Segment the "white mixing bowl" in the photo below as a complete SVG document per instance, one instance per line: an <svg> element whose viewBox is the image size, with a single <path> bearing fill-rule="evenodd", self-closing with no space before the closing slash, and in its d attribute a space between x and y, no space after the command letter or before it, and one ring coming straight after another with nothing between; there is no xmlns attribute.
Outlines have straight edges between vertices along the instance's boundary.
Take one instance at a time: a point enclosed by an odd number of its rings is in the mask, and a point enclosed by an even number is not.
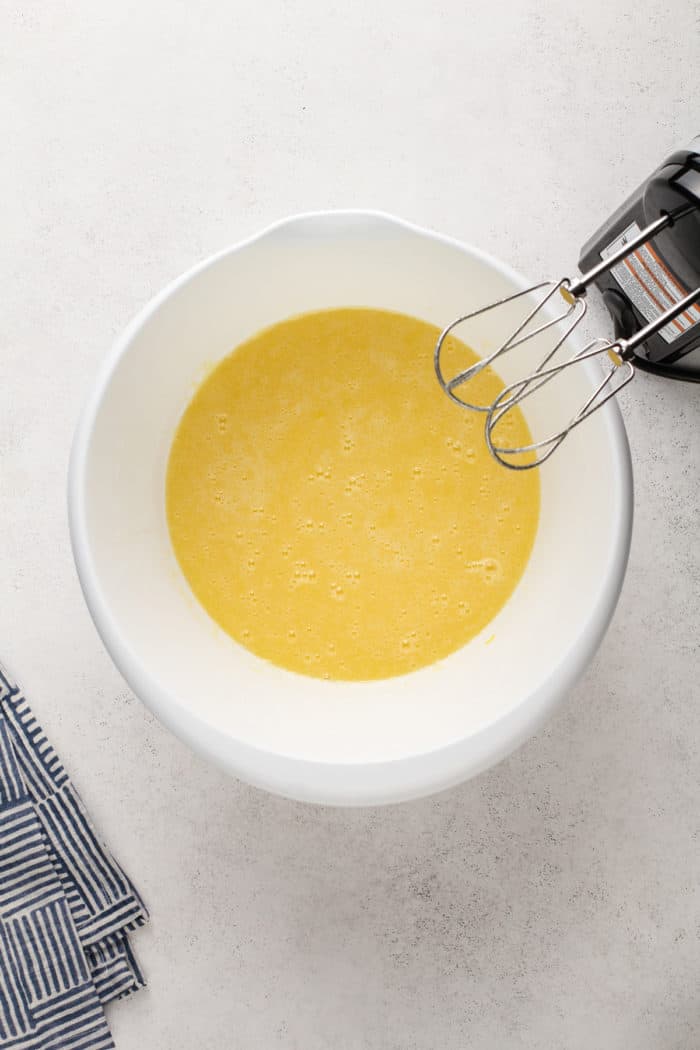
<svg viewBox="0 0 700 1050"><path fill-rule="evenodd" d="M76 433L69 478L70 523L74 554L86 601L108 651L135 693L181 738L237 776L273 792L313 802L356 805L404 800L444 789L496 763L526 739L565 694L590 659L610 622L623 580L631 534L632 484L628 445L618 408L612 403L572 435L542 470L541 517L532 558L511 599L483 633L444 661L402 677L366 683L325 682L278 669L239 646L212 621L189 591L170 546L164 507L165 468L174 429L198 382L213 364L262 327L299 312L346 305L380 307L412 314L441 326L462 313L526 285L512 270L474 249L382 214L359 212L330 212L293 217L195 267L155 298L129 326L104 363ZM533 410L545 416L529 420L537 432L558 403L581 404L598 374L595 362L549 385L557 391ZM504 379L513 380L533 361L525 347L499 368ZM486 319L474 345L483 354L493 347L494 335Z"/></svg>

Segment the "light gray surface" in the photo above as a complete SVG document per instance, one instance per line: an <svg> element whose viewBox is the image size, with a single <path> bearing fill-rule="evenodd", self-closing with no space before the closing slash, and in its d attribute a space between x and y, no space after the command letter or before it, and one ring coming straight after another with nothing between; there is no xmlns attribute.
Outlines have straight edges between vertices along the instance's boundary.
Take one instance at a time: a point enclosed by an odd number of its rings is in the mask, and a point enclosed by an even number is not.
<svg viewBox="0 0 700 1050"><path fill-rule="evenodd" d="M70 439L82 398L110 341L145 300L191 263L290 212L334 206L373 206L470 241L535 276L571 271L584 238L665 153L698 133L699 56L697 6L687 0L474 5L452 2L266 3L17 3L0 1L3 135L1 287L0 469L3 485L0 653L20 678L99 824L152 907L152 924L134 939L151 983L149 990L109 1011L119 1050L252 1047L316 1050L441 1050L527 1048L553 1050L691 1050L700 1044L700 708L698 704L700 399L698 389L638 378L624 400L636 472L636 523L629 573L615 620L595 663L548 728L497 769L437 799L384 810L345 812L310 808L263 795L213 771L161 728L128 692L100 645L81 598L69 551L64 489Z"/></svg>

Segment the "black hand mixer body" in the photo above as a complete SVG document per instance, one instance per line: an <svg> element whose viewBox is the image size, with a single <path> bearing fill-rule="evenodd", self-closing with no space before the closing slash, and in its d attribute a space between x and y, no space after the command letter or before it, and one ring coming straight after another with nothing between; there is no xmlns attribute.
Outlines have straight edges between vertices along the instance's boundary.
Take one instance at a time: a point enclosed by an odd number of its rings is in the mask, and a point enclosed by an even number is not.
<svg viewBox="0 0 700 1050"><path fill-rule="evenodd" d="M617 265L601 274L594 280L614 321L616 338L629 338L700 283L700 139L699 135L688 148L672 153L648 179L643 182L583 247L579 263L582 272L587 271L665 213L673 217L673 222ZM634 364L641 369L673 378L700 381L700 306L699 302L658 332L650 335L634 354ZM697 365L683 359L693 350L698 350Z"/></svg>

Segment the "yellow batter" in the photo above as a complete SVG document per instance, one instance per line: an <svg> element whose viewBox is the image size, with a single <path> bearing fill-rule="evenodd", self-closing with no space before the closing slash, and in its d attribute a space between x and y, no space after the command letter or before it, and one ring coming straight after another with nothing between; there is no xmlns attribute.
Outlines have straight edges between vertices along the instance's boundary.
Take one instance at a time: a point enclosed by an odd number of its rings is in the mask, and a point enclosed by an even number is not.
<svg viewBox="0 0 700 1050"><path fill-rule="evenodd" d="M533 545L539 513L538 471L510 472L492 461L484 444L483 417L454 406L438 387L431 359L439 329L409 316L367 309L337 309L299 316L262 331L225 358L200 386L181 420L172 445L167 476L167 519L176 556L193 592L215 621L251 651L285 668L322 678L367 680L402 674L429 664L455 651L486 626L510 596L524 569ZM475 399L491 400L503 384L489 370L474 381ZM503 428L518 446L532 440L524 419L517 409ZM454 338L445 353L458 355L463 368L476 356Z"/></svg>

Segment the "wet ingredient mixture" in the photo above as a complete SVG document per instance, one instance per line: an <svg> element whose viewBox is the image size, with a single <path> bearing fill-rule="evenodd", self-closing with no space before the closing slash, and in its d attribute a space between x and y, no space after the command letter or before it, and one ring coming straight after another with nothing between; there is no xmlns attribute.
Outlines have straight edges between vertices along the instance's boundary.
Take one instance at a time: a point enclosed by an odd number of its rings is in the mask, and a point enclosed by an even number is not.
<svg viewBox="0 0 700 1050"><path fill-rule="evenodd" d="M463 646L489 623L512 594L532 552L539 514L539 472L510 472L493 461L485 447L482 417L449 403L435 380L431 357L439 329L415 318L391 312L357 308L322 311L289 319L260 332L225 358L202 383L182 417L170 453L166 490L167 520L176 557L192 590L212 618L239 643L283 668L321 678L365 680L400 675L431 664ZM495 373L486 369L473 383L475 398L489 403L503 385ZM520 409L510 412L509 436L517 446L532 440ZM446 349L465 368L476 356L454 337Z"/></svg>

